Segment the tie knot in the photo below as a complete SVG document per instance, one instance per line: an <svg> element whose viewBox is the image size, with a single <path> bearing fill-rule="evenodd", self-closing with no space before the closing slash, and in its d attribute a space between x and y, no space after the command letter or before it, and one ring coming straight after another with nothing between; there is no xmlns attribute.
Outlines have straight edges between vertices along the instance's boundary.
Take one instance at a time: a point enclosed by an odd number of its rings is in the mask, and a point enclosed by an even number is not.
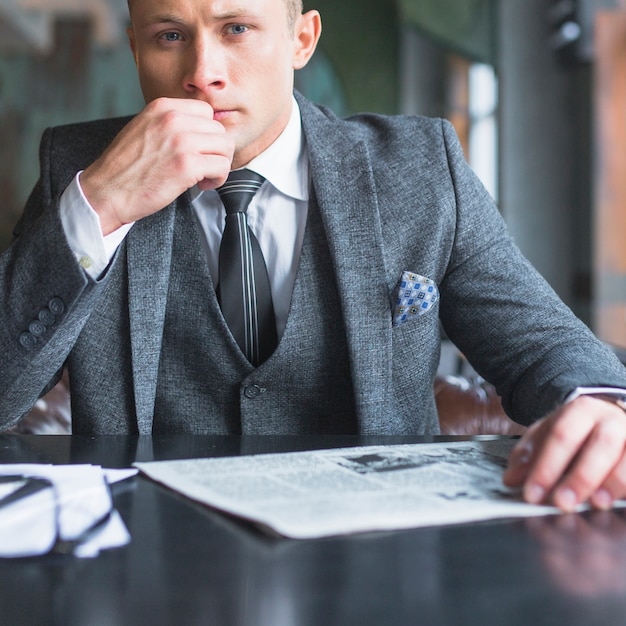
<svg viewBox="0 0 626 626"><path fill-rule="evenodd" d="M220 187L216 189L225 207L227 214L240 212L245 213L252 199L265 180L262 176L252 171L245 169L232 171L229 175L227 181Z"/></svg>

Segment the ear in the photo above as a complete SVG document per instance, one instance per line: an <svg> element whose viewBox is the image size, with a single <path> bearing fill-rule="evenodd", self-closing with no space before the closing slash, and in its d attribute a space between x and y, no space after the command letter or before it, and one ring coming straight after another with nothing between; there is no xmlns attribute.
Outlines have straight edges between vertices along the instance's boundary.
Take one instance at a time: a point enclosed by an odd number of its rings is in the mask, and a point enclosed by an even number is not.
<svg viewBox="0 0 626 626"><path fill-rule="evenodd" d="M133 28L129 27L126 32L127 34L131 51L136 64L137 66L138 61L137 57L136 44L134 32Z"/></svg>
<svg viewBox="0 0 626 626"><path fill-rule="evenodd" d="M295 26L295 45L293 63L293 69L300 69L306 65L316 49L317 44L320 37L322 28L321 23L321 17L318 11L312 10L299 16Z"/></svg>

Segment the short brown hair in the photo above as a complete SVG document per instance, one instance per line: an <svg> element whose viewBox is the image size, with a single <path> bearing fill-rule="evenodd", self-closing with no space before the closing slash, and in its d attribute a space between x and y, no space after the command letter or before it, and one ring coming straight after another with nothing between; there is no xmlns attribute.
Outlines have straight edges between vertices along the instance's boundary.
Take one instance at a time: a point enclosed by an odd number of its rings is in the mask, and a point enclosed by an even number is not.
<svg viewBox="0 0 626 626"><path fill-rule="evenodd" d="M296 21L298 16L302 14L304 9L303 4L303 0L286 0L287 5L288 17L288 25L291 32L295 31L294 30Z"/></svg>

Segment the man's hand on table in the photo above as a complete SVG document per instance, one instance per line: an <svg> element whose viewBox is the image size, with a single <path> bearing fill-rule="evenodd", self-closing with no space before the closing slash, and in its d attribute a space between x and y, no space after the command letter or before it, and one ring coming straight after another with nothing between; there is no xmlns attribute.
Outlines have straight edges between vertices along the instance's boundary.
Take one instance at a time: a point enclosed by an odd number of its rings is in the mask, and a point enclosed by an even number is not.
<svg viewBox="0 0 626 626"><path fill-rule="evenodd" d="M525 500L534 504L552 504L566 511L573 511L579 504L589 502L593 508L605 510L611 507L614 501L626 497L626 415L620 407L608 401L590 396L582 396L563 406L530 427L512 451L504 478L505 484L510 487L522 487Z"/></svg>

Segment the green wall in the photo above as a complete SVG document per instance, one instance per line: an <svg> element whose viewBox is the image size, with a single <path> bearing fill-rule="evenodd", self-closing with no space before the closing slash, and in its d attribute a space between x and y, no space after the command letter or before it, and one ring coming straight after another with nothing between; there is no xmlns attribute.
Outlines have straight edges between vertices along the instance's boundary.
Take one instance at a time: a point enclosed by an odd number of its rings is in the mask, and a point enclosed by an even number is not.
<svg viewBox="0 0 626 626"><path fill-rule="evenodd" d="M397 11L393 0L362 0L357 3L334 0L319 0L309 2L305 1L305 9L318 9L322 16L323 33L320 46L332 65L344 90L346 105L349 112L370 111L385 113L395 113L398 109L399 32Z"/></svg>
<svg viewBox="0 0 626 626"><path fill-rule="evenodd" d="M401 18L405 22L413 25L446 47L474 60L497 65L497 20L498 0L397 0Z"/></svg>

